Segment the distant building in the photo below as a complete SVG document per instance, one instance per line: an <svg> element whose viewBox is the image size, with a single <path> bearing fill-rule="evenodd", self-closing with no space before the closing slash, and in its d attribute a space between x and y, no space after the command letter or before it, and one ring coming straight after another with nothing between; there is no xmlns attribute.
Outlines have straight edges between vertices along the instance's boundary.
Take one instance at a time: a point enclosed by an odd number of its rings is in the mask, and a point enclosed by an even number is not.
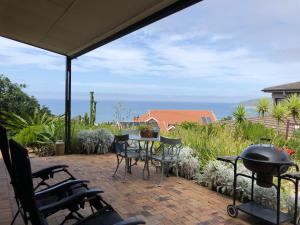
<svg viewBox="0 0 300 225"><path fill-rule="evenodd" d="M195 122L201 124L206 124L216 122L217 119L212 111L204 110L151 110L146 113L140 116L133 119L134 122L147 122L156 123L162 132L163 131L169 131L174 128L176 124L179 124L186 121L191 122Z"/></svg>
<svg viewBox="0 0 300 225"><path fill-rule="evenodd" d="M300 82L293 82L295 83L290 83L276 86L265 88L261 91L265 92L272 93L273 103L276 104L280 101L281 101L287 98L289 95L294 94L300 94Z"/></svg>

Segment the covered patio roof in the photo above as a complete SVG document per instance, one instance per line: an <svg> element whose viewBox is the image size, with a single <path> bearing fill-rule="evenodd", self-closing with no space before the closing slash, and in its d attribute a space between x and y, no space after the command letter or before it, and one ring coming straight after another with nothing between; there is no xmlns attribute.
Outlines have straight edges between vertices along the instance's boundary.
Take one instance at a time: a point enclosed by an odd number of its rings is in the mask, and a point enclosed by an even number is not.
<svg viewBox="0 0 300 225"><path fill-rule="evenodd" d="M108 43L116 39L180 10L202 0L120 0L103 1L99 0L28 0L24 1L12 0L0 0L0 35L4 37L34 46L72 58L77 57L100 46Z"/></svg>
<svg viewBox="0 0 300 225"><path fill-rule="evenodd" d="M71 75L72 59L77 57L139 29L183 9L203 0L111 0L107 1L103 0L28 0L24 1L12 0L0 0L0 36L53 52L62 55L66 57L66 74L65 97L65 151L70 153L71 121Z"/></svg>

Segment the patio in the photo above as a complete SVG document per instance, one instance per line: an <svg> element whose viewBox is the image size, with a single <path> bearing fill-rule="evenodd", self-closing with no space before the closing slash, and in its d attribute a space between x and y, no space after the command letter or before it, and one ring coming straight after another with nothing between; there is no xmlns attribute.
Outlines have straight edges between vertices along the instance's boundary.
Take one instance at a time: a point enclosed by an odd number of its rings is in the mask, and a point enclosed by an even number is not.
<svg viewBox="0 0 300 225"><path fill-rule="evenodd" d="M226 209L227 204L232 203L230 199L208 189L200 186L191 181L186 180L182 178L170 177L165 180L163 187L157 187L160 176L155 173L155 169L151 167L151 178L148 182L142 179L142 169L143 163L139 163L137 167L133 167L132 174L127 177L127 182L123 184L122 180L123 164L116 179L112 177L116 161L115 155L111 154L104 155L72 155L55 157L33 158L31 159L33 170L49 165L56 164L66 164L70 166L70 170L78 179L87 179L91 181L90 187L101 188L106 192L103 195L104 199L113 205L113 206L124 218L139 215L150 225L158 224L162 225L179 224L183 225L194 224L201 225L224 224L232 225L253 224L264 224L245 215L240 215L235 219L230 218L227 214ZM9 183L9 178L0 154L0 225L5 225L9 224L16 210L13 191ZM48 219L50 224L58 224L62 219L62 214L56 214ZM23 224L19 217L15 224Z"/></svg>

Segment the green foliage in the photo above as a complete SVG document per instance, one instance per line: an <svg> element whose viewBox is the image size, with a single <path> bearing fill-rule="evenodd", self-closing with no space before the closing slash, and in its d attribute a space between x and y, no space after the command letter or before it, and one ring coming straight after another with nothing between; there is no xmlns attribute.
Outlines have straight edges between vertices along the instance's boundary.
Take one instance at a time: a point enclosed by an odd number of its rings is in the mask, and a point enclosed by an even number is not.
<svg viewBox="0 0 300 225"><path fill-rule="evenodd" d="M250 142L245 141L240 138L236 138L233 130L230 125L224 125L219 123L217 124L211 124L204 126L199 125L192 129L185 129L178 126L169 133L168 135L175 138L179 137L182 139L183 145L190 147L196 151L197 155L201 162L200 164L201 166L205 165L209 161L214 159L218 156L238 154L243 148L247 146Z"/></svg>
<svg viewBox="0 0 300 225"><path fill-rule="evenodd" d="M141 125L136 128L140 131L151 131L152 130L152 126L148 124L143 124Z"/></svg>
<svg viewBox="0 0 300 225"><path fill-rule="evenodd" d="M276 119L277 123L277 127L279 130L279 127L280 123L284 122L287 116L287 109L285 105L279 102L277 105L273 106L272 111L272 116Z"/></svg>
<svg viewBox="0 0 300 225"><path fill-rule="evenodd" d="M95 124L96 118L96 106L97 102L95 102L94 97L94 92L90 92L90 126L93 126Z"/></svg>
<svg viewBox="0 0 300 225"><path fill-rule="evenodd" d="M226 116L222 118L221 121L231 121L233 119L232 116Z"/></svg>
<svg viewBox="0 0 300 225"><path fill-rule="evenodd" d="M114 137L108 130L101 128L102 129L88 130L82 130L76 135L78 135L78 139L81 145L83 152L88 154L93 153L102 153L102 154L106 153L110 150Z"/></svg>
<svg viewBox="0 0 300 225"><path fill-rule="evenodd" d="M23 116L18 115L12 112L0 112L0 121L6 121L2 124L12 133L16 133L20 130L29 126L40 125L46 125L52 123L53 121L58 119L60 117L54 117L50 115L46 112L42 113L38 108L36 108L32 116L28 114L23 113Z"/></svg>
<svg viewBox="0 0 300 225"><path fill-rule="evenodd" d="M284 103L286 106L288 110L290 116L292 116L294 120L295 123L297 118L298 120L300 116L300 96L296 94L293 94L289 96L289 97Z"/></svg>
<svg viewBox="0 0 300 225"><path fill-rule="evenodd" d="M245 107L242 105L238 105L233 113L233 116L236 122L237 123L241 123L245 121L246 119L246 113L247 115Z"/></svg>
<svg viewBox="0 0 300 225"><path fill-rule="evenodd" d="M102 129L100 128L105 129L109 131L113 134L119 134L120 132L117 126L113 123L103 123L99 124L96 126L89 126L89 124L85 124L78 121L72 120L71 129L71 149L72 153L82 153L82 150L80 141L78 138L78 133L83 130L89 130Z"/></svg>
<svg viewBox="0 0 300 225"><path fill-rule="evenodd" d="M202 172L199 176L198 181L201 185L209 187L213 190L215 190L220 193L231 196L233 195L233 177L234 179L233 169L232 165L228 164L218 161L212 160L204 167ZM274 187L270 188L263 188L258 186L255 181L254 186L254 201L267 207L271 208L276 209L277 204L276 197L276 190ZM251 179L243 177L239 177L236 184L237 188L236 197L241 201L249 201L251 198ZM289 202L293 203L289 197L288 197L291 192L291 188L284 188L282 194L281 199L281 203L283 208L289 208L290 203ZM251 172L247 169L240 163L238 163L238 172L251 176ZM284 182L283 185L287 185Z"/></svg>
<svg viewBox="0 0 300 225"><path fill-rule="evenodd" d="M269 108L269 102L267 98L263 97L264 98L261 98L258 102L256 106L256 109L260 117L261 116L263 119L265 115L268 112Z"/></svg>
<svg viewBox="0 0 300 225"><path fill-rule="evenodd" d="M37 146L38 136L37 134L43 131L43 126L41 125L32 125L34 126L29 126L20 130L20 132L15 136L15 140L21 144L21 145L29 147L35 147Z"/></svg>
<svg viewBox="0 0 300 225"><path fill-rule="evenodd" d="M286 148L287 147L291 149L295 150L295 155L293 155L293 159L294 158L298 160L300 160L300 129L299 129L297 130L296 130L288 140L286 144Z"/></svg>
<svg viewBox="0 0 300 225"><path fill-rule="evenodd" d="M88 126L89 124L89 119L88 114L86 111L83 118L83 122L85 126Z"/></svg>
<svg viewBox="0 0 300 225"><path fill-rule="evenodd" d="M27 87L26 86L25 84L16 84L11 82L8 78L3 75L0 75L0 111L2 112L6 112L13 113L22 117L23 116L33 116L35 109L39 109L43 115L43 113L51 114L50 110L49 109L45 107L41 107L37 101L33 96L30 96L24 92L23 93L23 89ZM5 125L5 120L4 122L0 117L0 122Z"/></svg>
<svg viewBox="0 0 300 225"><path fill-rule="evenodd" d="M214 160L217 156L233 155L237 155L247 146L254 143L260 143L260 138L270 138L273 144L280 147L288 146L286 142L283 134L277 132L273 129L265 127L263 124L257 124L246 121L242 123L216 123L203 126L198 124L191 128L187 129L184 127L178 126L170 132L161 135L165 135L176 138L180 137L182 139L183 145L192 148L196 153L200 161L200 165L203 166L207 164L210 160Z"/></svg>
<svg viewBox="0 0 300 225"><path fill-rule="evenodd" d="M181 128L186 129L193 129L197 127L198 125L198 123L194 122L190 122L187 121L183 122L180 124L179 125Z"/></svg>
<svg viewBox="0 0 300 225"><path fill-rule="evenodd" d="M257 123L253 123L249 121L246 121L246 122L239 124L238 123L235 127L235 134L236 138L241 137L242 139L250 141L252 143L259 143L261 142L261 138L267 138L271 139L272 143L277 146L283 146L285 143L285 139L283 134L277 132L273 129L272 128L268 128L263 124Z"/></svg>

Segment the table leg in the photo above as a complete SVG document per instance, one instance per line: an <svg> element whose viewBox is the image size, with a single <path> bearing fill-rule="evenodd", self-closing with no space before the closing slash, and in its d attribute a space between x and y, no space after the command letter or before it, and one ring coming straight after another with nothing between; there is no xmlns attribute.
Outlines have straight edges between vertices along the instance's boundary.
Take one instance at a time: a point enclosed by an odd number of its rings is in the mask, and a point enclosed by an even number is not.
<svg viewBox="0 0 300 225"><path fill-rule="evenodd" d="M146 141L146 150L145 148L146 152L146 155L144 167L143 172L143 179L146 179L145 176L145 170L147 170L147 179L149 179L150 177L149 162L149 154L148 156L149 152L149 143L150 142Z"/></svg>

